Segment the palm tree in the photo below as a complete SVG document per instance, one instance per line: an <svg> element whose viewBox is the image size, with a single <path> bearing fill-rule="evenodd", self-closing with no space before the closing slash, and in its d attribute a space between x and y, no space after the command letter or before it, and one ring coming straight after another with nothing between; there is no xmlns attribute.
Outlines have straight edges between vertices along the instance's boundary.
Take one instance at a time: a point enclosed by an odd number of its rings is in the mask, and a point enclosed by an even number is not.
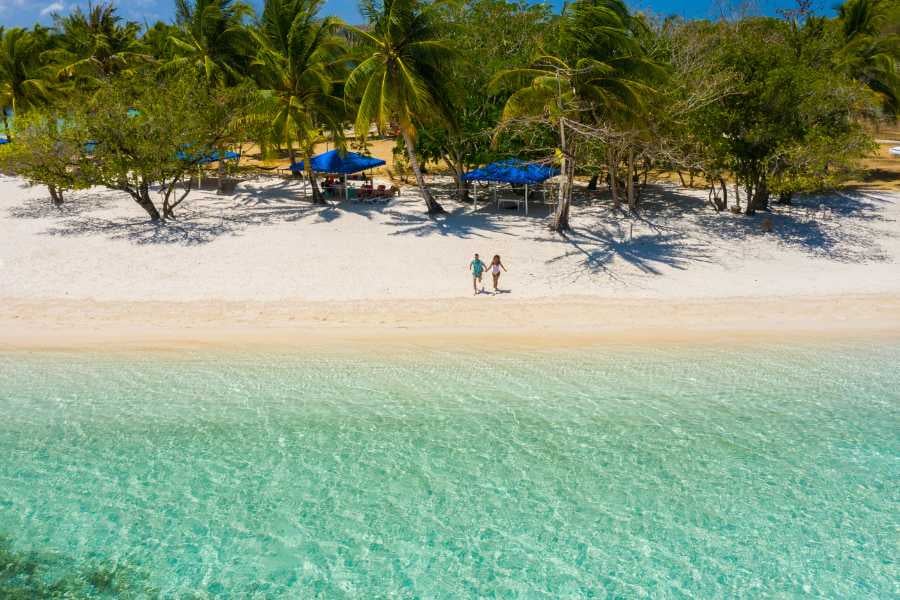
<svg viewBox="0 0 900 600"><path fill-rule="evenodd" d="M444 212L425 186L415 147L415 124L429 118L450 124L448 100L450 96L447 86L449 66L456 53L442 38L437 15L441 2L423 3L418 0L383 0L366 4L362 9L369 21L368 29L349 27L350 32L360 44L359 62L348 77L345 89L346 98L359 101L354 127L357 135L364 137L373 122L383 132L392 121L396 123L402 136L417 183L424 197L429 215Z"/></svg>
<svg viewBox="0 0 900 600"><path fill-rule="evenodd" d="M174 55L166 68L176 68L193 67L208 85L228 85L241 80L251 52L249 32L244 25L244 18L252 12L246 4L230 0L176 0L176 22L179 32L169 37Z"/></svg>
<svg viewBox="0 0 900 600"><path fill-rule="evenodd" d="M839 9L839 21L844 45L837 54L838 66L855 79L863 83L880 98L882 106L886 113L895 116L900 112L900 69L896 60L900 52L900 36L885 29L889 19L887 11L888 3L875 0L847 0Z"/></svg>
<svg viewBox="0 0 900 600"><path fill-rule="evenodd" d="M151 60L137 36L141 28L136 22L124 21L117 15L115 6L109 2L89 6L86 13L77 7L68 16L54 16L54 27L58 33L59 47L48 51L44 59L58 66L56 77L64 80L69 79L77 80L78 84L96 86L102 81L122 72L130 70L137 64Z"/></svg>
<svg viewBox="0 0 900 600"><path fill-rule="evenodd" d="M229 0L176 0L176 23L179 31L170 37L171 48L174 55L164 66L164 70L194 69L206 85L211 87L231 85L243 79L251 54L252 46L249 32L244 24L244 19L253 12L245 3ZM225 161L218 161L219 191L223 189L225 174ZM224 157L225 149L224 145L217 149L219 155Z"/></svg>
<svg viewBox="0 0 900 600"><path fill-rule="evenodd" d="M631 29L635 26L621 0L583 0L569 6L561 24L560 55L540 55L530 67L501 72L491 83L492 91L511 87L515 90L506 102L500 124L507 124L517 118L541 116L559 130L562 183L556 213L550 227L554 232L569 229L569 215L571 180L574 173L571 140L566 137L567 124L588 123L593 126L604 124L628 124L639 113L652 89L646 82L648 77L660 69L645 56ZM618 208L618 196L615 191L616 169L619 158L611 151L609 161L614 201ZM633 190L629 185L629 199L633 198Z"/></svg>
<svg viewBox="0 0 900 600"><path fill-rule="evenodd" d="M45 103L50 99L50 85L41 75L39 58L43 49L38 38L26 30L19 28L5 29L0 26L0 114L7 139L12 140L8 116Z"/></svg>
<svg viewBox="0 0 900 600"><path fill-rule="evenodd" d="M307 178L312 186L314 202L323 202L311 168L311 157L321 125L327 127L337 136L344 116L344 102L334 92L345 64L346 40L336 35L342 22L333 17L318 19L318 13L324 0L267 0L259 25L252 33L259 49L252 66L260 89L273 100L266 108L269 133L278 144L286 143L293 159L293 139L298 142Z"/></svg>
<svg viewBox="0 0 900 600"><path fill-rule="evenodd" d="M172 45L170 40L173 35L176 35L178 28L173 24L158 21L151 26L146 26L141 37L141 41L145 47L147 52L156 61L163 64L171 60L173 57Z"/></svg>
<svg viewBox="0 0 900 600"><path fill-rule="evenodd" d="M583 100L597 74L606 72L605 65L598 65L596 70L585 61L571 65L559 57L545 55L537 58L530 67L503 71L492 81L489 89L494 92L507 88L517 88L509 97L502 112L499 132L518 119L538 117L552 128L557 129L562 182L560 186L556 213L549 228L559 232L569 229L568 219L572 178L574 174L574 162L570 147L571 140L566 136L566 122L578 120L583 109Z"/></svg>

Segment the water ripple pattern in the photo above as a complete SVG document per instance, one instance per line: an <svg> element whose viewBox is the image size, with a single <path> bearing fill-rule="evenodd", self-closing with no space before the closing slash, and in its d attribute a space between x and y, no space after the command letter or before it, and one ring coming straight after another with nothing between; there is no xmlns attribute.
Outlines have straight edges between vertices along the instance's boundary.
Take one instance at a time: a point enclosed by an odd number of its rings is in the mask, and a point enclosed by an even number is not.
<svg viewBox="0 0 900 600"><path fill-rule="evenodd" d="M0 597L203 598L898 598L900 520L900 345L874 348L859 346L628 349L487 355L432 352L363 357L209 353L111 356L54 353L0 355Z"/></svg>

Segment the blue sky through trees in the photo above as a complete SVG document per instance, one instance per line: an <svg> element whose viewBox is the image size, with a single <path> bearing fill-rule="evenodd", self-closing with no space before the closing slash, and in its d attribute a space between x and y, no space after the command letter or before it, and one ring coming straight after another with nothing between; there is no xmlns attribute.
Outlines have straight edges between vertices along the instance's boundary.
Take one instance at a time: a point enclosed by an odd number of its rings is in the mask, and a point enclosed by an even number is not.
<svg viewBox="0 0 900 600"><path fill-rule="evenodd" d="M76 2L61 0L0 0L0 24L7 26L29 26L36 22L51 24L53 13L67 13L77 5L86 6L88 2ZM635 9L649 11L662 15L678 15L688 18L715 18L719 16L723 5L734 7L742 3L737 0L699 0L695 1L673 0L629 0L629 5ZM169 21L172 17L174 4L172 0L122 0L116 3L123 17L140 22L153 22L160 19ZM357 0L326 0L325 13L336 15L352 23L361 21ZM795 5L795 0L752 0L746 3L756 12L773 15L780 8L789 8ZM818 12L831 14L836 1L814 0L814 6ZM554 0L550 3L558 10L563 0ZM250 3L259 8L263 0L251 0Z"/></svg>

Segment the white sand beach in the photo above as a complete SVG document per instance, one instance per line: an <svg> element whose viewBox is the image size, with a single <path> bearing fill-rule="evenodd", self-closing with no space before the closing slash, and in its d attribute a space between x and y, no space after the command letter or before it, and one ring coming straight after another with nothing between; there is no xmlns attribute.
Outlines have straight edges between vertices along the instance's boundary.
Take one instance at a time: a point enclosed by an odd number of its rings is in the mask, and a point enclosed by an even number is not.
<svg viewBox="0 0 900 600"><path fill-rule="evenodd" d="M799 199L793 207L776 207L773 214L750 217L714 212L705 201L707 192L660 184L649 189L639 216L613 213L605 197L572 207L573 233L563 238L546 230L546 207L532 206L529 215L483 205L477 212L450 199L448 183L440 199L451 214L434 220L426 218L415 188L410 187L386 206L346 202L322 208L298 198L299 182L266 177L241 184L233 197L195 191L185 203L177 221L155 226L126 194L103 189L74 192L60 211L52 206L43 187L29 187L16 178L1 177L0 190L0 345L6 347L158 342L223 342L240 339L292 341L342 335L384 340L389 335L494 336L497 332L523 339L644 339L796 332L870 335L900 333L900 193L858 189ZM473 296L467 266L474 252L501 255L509 270L500 280L504 293ZM772 219L772 232L764 233L761 222Z"/></svg>

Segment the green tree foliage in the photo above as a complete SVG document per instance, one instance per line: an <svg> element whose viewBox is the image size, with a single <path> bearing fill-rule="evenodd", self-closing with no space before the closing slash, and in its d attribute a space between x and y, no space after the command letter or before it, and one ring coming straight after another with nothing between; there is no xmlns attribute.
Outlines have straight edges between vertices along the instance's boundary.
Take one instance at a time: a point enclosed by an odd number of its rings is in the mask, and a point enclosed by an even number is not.
<svg viewBox="0 0 900 600"><path fill-rule="evenodd" d="M75 157L79 181L94 185L102 185L128 193L153 221L175 218L175 209L190 192L190 175L200 161L221 145L223 139L230 135L233 122L246 106L248 90L238 87L227 89L198 86L192 72L170 76L162 81L149 75L114 79L103 85L89 101L74 107L65 117L73 129L77 148L84 148L89 141L94 146L91 152L82 151ZM158 188L162 201L158 206L151 196L153 188ZM183 190L179 196L175 191L180 185Z"/></svg>
<svg viewBox="0 0 900 600"><path fill-rule="evenodd" d="M368 29L349 27L358 44L358 63L348 77L345 90L348 101L356 106L355 132L364 137L373 122L383 132L390 123L396 123L406 146L410 163L430 215L444 210L426 187L415 149L416 125L431 122L452 125L452 109L449 102L448 72L457 55L453 48L443 37L441 31L441 6L440 2L426 3L415 0L382 0L364 3L363 11L369 22Z"/></svg>
<svg viewBox="0 0 900 600"><path fill-rule="evenodd" d="M546 53L538 56L530 66L506 71L499 74L492 83L494 90L509 86L517 90L507 100L501 120L507 125L521 119L551 124L558 133L563 180L557 212L550 228L557 231L568 229L571 184L575 163L575 151L572 137L566 138L566 129L599 131L600 126L609 130L614 126L634 122L645 106L645 98L654 92L648 84L649 78L657 75L657 66L647 58L636 36L635 27L639 24L628 12L621 0L582 0L569 6L562 20L554 54ZM611 177L615 182L617 157L611 164Z"/></svg>
<svg viewBox="0 0 900 600"><path fill-rule="evenodd" d="M141 36L141 41L146 51L156 62L164 64L169 63L174 57L174 53L173 46L171 42L172 37L178 35L178 29L176 25L167 23L158 21L146 29Z"/></svg>
<svg viewBox="0 0 900 600"><path fill-rule="evenodd" d="M851 77L863 83L877 95L884 112L895 118L900 112L900 68L897 63L900 52L900 35L896 30L900 13L897 3L880 0L849 0L840 6L838 24L840 28L842 46L835 56L837 66Z"/></svg>
<svg viewBox="0 0 900 600"><path fill-rule="evenodd" d="M23 113L16 118L16 142L0 146L0 168L7 173L13 173L24 178L32 185L40 184L47 186L54 205L58 207L63 204L65 191L88 187L90 183L79 177L77 171L77 159L84 151L84 145L77 130L55 116L61 111L57 108L54 112L38 109L33 109Z"/></svg>
<svg viewBox="0 0 900 600"><path fill-rule="evenodd" d="M101 85L104 80L121 73L129 73L138 65L146 63L150 59L137 36L141 28L136 22L122 21L112 3L99 3L90 6L85 13L79 6L66 16L54 16L54 23L56 47L46 53L45 59L56 66L57 79L70 81L80 87Z"/></svg>
<svg viewBox="0 0 900 600"><path fill-rule="evenodd" d="M293 143L297 142L313 192L314 202L324 202L310 167L310 159L322 128L327 128L335 138L340 136L346 108L340 94L339 84L346 70L346 53L345 38L337 36L341 23L333 17L321 19L317 16L323 0L268 0L257 28L252 32L258 48L252 67L255 77L264 97L258 105L257 117L265 120L267 125L265 131L274 143L287 145L293 162Z"/></svg>
<svg viewBox="0 0 900 600"><path fill-rule="evenodd" d="M461 176L475 166L511 155L529 153L524 142L511 135L494 137L494 131L508 94L488 92L489 83L500 71L527 65L538 51L549 28L551 14L547 5L501 0L471 0L464 4L450 4L445 7L446 28L443 35L457 50L459 57L446 71L453 126L448 128L444 123L421 124L418 131L417 152L423 159L435 162L444 161L452 170L460 199L467 200L467 186Z"/></svg>
<svg viewBox="0 0 900 600"><path fill-rule="evenodd" d="M655 168L698 174L716 190L715 209L727 208L729 188L746 198L746 213L767 209L771 195L788 202L793 194L836 186L853 174L859 159L872 151L871 124L896 118L899 109L900 7L890 0L846 0L835 17L815 16L806 0L776 18L746 17L730 21L657 21L628 10L622 0L575 0L558 15L523 0L367 0L362 7L369 24L356 28L319 15L323 0L267 0L258 20L249 6L237 0L176 0L176 21L146 28L122 20L108 2L55 17L54 28L0 29L0 101L3 125L13 144L2 150L5 168L51 187L51 194L97 183L126 191L155 219L174 218L175 189L184 184L197 154L245 141L249 131L260 146L284 148L308 162L316 142L326 138L343 147L345 130L352 123L363 147L370 127L395 133L431 215L443 210L424 184L422 162L447 163L455 176L460 198L467 196L462 174L473 166L508 156L557 161L563 169L560 200L551 228L566 230L575 175L606 176L615 208L625 196L630 210L639 210L638 173ZM162 189L161 207L151 198L150 189ZM133 106L140 110L135 118L124 117Z"/></svg>
<svg viewBox="0 0 900 600"><path fill-rule="evenodd" d="M246 78L246 74L253 51L252 39L245 21L252 13L252 9L242 2L231 0L175 0L177 32L169 38L172 58L164 64L162 69L163 73L180 72L194 72L208 88L221 88L235 85ZM219 189L222 192L225 181L225 161L218 161ZM220 154L224 154L226 147L234 139L222 138L217 149Z"/></svg>
<svg viewBox="0 0 900 600"><path fill-rule="evenodd" d="M33 33L20 28L5 29L0 26L0 116L7 139L12 141L12 133L10 129L9 115L44 105L50 100L52 88L41 69L40 56L41 52L46 49L47 39L40 31Z"/></svg>
<svg viewBox="0 0 900 600"><path fill-rule="evenodd" d="M252 53L250 34L245 25L245 18L251 14L251 9L245 4L231 0L176 0L176 15L177 33L170 37L173 56L168 65L169 69L180 70L191 68L210 85L233 84L243 79Z"/></svg>
<svg viewBox="0 0 900 600"><path fill-rule="evenodd" d="M746 195L746 214L768 208L770 194L777 191L786 201L795 192L817 189L833 185L849 173L855 160L872 151L872 145L858 118L870 109L872 97L862 85L836 71L825 68L820 60L822 35L814 31L797 31L807 39L797 43L789 24L782 20L759 18L732 25L723 22L707 33L712 36L716 62L719 68L733 72L736 77L735 90L693 116L692 133L705 141L705 149L714 155L705 163L726 167L741 185ZM803 27L818 28L817 22L811 21Z"/></svg>

